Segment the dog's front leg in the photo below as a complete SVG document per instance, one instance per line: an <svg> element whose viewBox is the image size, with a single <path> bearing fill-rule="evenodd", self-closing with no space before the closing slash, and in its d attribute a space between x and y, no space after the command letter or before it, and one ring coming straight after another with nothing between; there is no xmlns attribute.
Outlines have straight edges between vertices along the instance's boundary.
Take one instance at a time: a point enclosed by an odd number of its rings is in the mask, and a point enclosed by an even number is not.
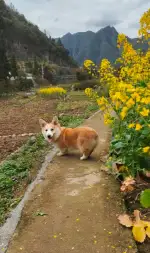
<svg viewBox="0 0 150 253"><path fill-rule="evenodd" d="M59 150L59 151L57 155L58 156L62 156L68 153L68 149L66 148L62 150Z"/></svg>

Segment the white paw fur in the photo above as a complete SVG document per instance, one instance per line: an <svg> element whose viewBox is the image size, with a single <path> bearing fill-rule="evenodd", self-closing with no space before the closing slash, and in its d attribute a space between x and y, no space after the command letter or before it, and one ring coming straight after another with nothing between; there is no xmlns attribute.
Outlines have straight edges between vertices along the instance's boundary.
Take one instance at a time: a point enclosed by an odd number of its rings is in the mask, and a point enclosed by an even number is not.
<svg viewBox="0 0 150 253"><path fill-rule="evenodd" d="M80 160L85 160L89 157L85 156L85 155L84 153L82 157L80 157Z"/></svg>
<svg viewBox="0 0 150 253"><path fill-rule="evenodd" d="M57 155L58 156L63 156L64 154L64 153L60 151Z"/></svg>

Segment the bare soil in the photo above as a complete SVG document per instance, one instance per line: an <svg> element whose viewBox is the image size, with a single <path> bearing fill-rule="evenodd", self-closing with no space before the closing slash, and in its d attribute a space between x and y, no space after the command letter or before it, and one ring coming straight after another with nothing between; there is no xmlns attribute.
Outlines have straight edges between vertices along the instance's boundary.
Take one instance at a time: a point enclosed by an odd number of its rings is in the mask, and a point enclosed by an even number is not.
<svg viewBox="0 0 150 253"><path fill-rule="evenodd" d="M38 121L39 117L43 117L49 120L52 116L56 107L56 101L54 100L42 100L44 99L34 97L29 99L22 99L21 96L17 96L13 98L0 100L0 136L4 136L11 135L15 134L16 135L27 133L36 133L40 131ZM17 137L0 138L0 161L4 160L7 156L23 145L23 144L28 138L28 136L23 137L21 136L15 136Z"/></svg>

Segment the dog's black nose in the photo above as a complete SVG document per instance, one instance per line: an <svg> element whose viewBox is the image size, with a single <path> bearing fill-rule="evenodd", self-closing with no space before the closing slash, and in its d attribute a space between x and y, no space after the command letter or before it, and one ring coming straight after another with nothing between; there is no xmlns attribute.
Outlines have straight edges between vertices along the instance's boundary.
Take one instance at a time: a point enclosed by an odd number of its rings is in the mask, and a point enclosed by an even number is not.
<svg viewBox="0 0 150 253"><path fill-rule="evenodd" d="M50 139L53 138L49 135L47 136L49 140Z"/></svg>

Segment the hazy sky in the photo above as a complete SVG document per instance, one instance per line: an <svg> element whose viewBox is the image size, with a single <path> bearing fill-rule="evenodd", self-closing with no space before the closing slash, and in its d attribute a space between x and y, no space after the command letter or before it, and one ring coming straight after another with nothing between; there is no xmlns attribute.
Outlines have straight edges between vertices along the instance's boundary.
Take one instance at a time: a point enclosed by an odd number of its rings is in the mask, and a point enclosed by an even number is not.
<svg viewBox="0 0 150 253"><path fill-rule="evenodd" d="M150 6L149 0L83 0L5 0L5 2L9 4L12 3L19 12L25 15L26 18L32 22L38 25L41 30L45 30L53 37L60 37L65 34L69 32L73 33L78 32L90 30L95 31L99 30L99 29L108 25L114 26L118 32L122 32L131 37L137 37L138 22L140 17Z"/></svg>

